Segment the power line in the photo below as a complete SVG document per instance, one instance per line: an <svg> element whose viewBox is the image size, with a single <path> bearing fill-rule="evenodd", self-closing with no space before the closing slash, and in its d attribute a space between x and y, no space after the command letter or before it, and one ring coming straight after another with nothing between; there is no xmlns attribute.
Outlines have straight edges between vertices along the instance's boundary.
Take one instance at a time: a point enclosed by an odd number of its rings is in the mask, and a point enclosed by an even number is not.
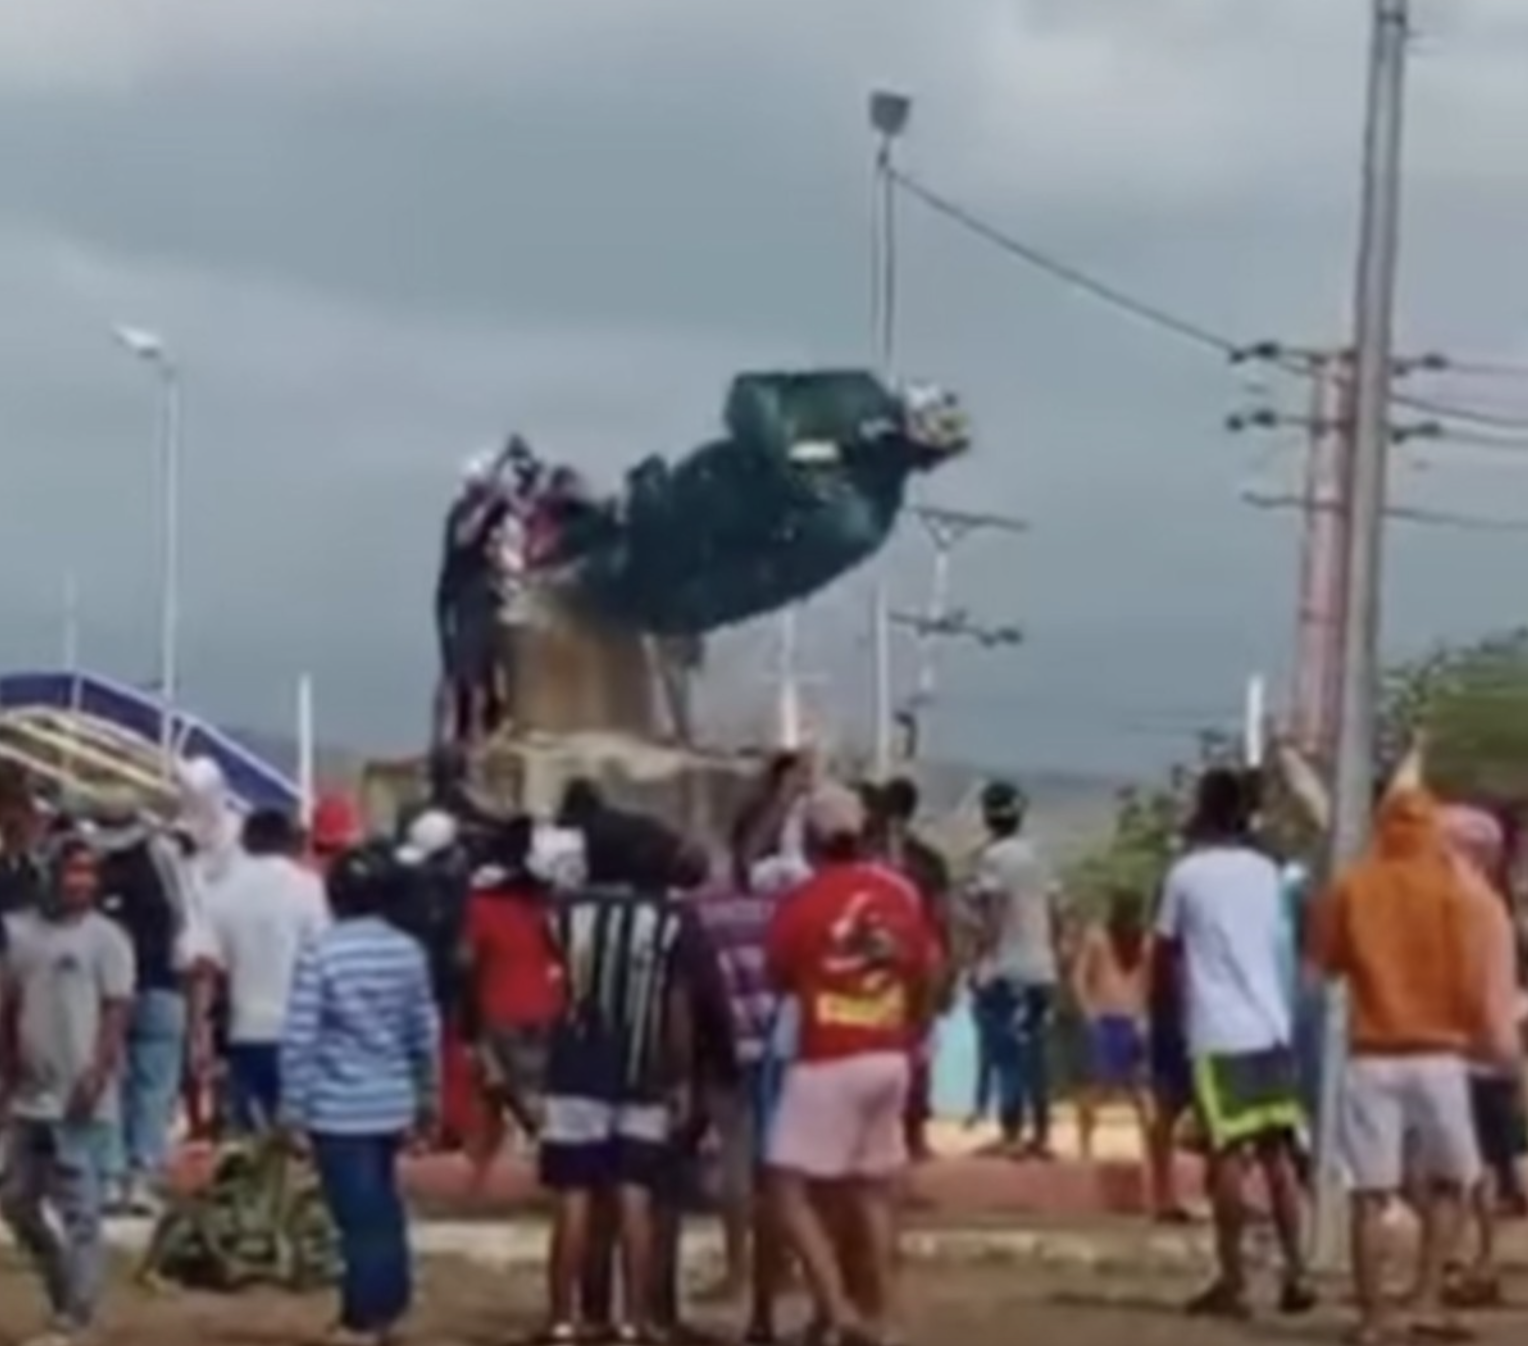
<svg viewBox="0 0 1528 1346"><path fill-rule="evenodd" d="M900 169L891 169L891 178L898 187L936 213L1028 265L1139 320L1199 346L1231 358L1238 351L1239 344L1198 323L1130 293L991 224L958 203L928 187Z"/></svg>
<svg viewBox="0 0 1528 1346"><path fill-rule="evenodd" d="M1312 377L1313 363L1310 353L1269 342L1247 345L1154 301L1135 294L1047 250L1014 235L896 166L886 169L890 183L938 215L1018 261L1142 323L1235 362L1261 358L1299 377ZM1445 400L1397 391L1391 395L1395 403L1441 418L1489 428L1528 432L1528 417L1457 405ZM1504 375L1515 366L1480 360L1455 362L1444 355L1417 361L1417 372L1466 372L1493 369Z"/></svg>
<svg viewBox="0 0 1528 1346"><path fill-rule="evenodd" d="M1519 534L1528 532L1528 518L1478 516L1426 507L1391 505L1385 509L1385 516L1400 521L1475 533L1508 533ZM1335 511L1337 507L1329 503L1313 506L1304 496L1293 493L1244 490L1240 496L1245 503L1263 509L1311 509Z"/></svg>
<svg viewBox="0 0 1528 1346"><path fill-rule="evenodd" d="M1528 432L1528 417L1456 405L1430 397L1394 391L1390 397L1394 403L1449 420L1454 420L1486 428Z"/></svg>
<svg viewBox="0 0 1528 1346"><path fill-rule="evenodd" d="M1486 359L1463 359L1446 356L1437 356L1437 366L1428 369L1427 372L1485 379L1528 380L1528 364Z"/></svg>

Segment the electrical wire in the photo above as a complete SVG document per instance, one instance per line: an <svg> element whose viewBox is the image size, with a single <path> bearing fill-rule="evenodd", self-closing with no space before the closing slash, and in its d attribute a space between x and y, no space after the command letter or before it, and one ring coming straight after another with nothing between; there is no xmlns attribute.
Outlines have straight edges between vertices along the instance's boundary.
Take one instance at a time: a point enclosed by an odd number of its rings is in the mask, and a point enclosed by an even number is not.
<svg viewBox="0 0 1528 1346"><path fill-rule="evenodd" d="M1137 320L1181 340L1234 360L1247 358L1248 346L1151 300L1136 295L1040 247L1019 238L895 166L887 164L884 170L892 185L948 221L1035 270ZM1396 391L1391 398L1397 404L1441 418L1488 428L1528 432L1528 418L1458 405L1431 397ZM1310 378L1315 362L1309 353L1281 351L1268 356L1269 361L1292 374ZM1449 361L1445 372L1495 369L1503 373L1515 367L1483 361L1467 361L1458 366Z"/></svg>
<svg viewBox="0 0 1528 1346"><path fill-rule="evenodd" d="M1470 407L1463 407L1427 396L1394 391L1391 398L1393 403L1447 420L1454 420L1484 428L1516 431L1528 434L1528 417L1514 415Z"/></svg>
<svg viewBox="0 0 1528 1346"><path fill-rule="evenodd" d="M1437 367L1433 369L1425 358L1421 372L1489 379L1528 380L1528 364L1488 359L1461 359L1449 356L1437 356Z"/></svg>
<svg viewBox="0 0 1528 1346"><path fill-rule="evenodd" d="M1196 322L1134 295L1006 232L894 167L887 170L896 186L938 214L1024 263L1141 321L1229 358L1239 354L1240 344Z"/></svg>
<svg viewBox="0 0 1528 1346"><path fill-rule="evenodd" d="M1482 534L1528 534L1528 518L1478 516L1453 511L1395 504L1386 507L1385 516L1396 521L1447 529L1453 531ZM1241 494L1241 501L1256 508L1271 510L1296 509L1309 512L1313 507L1302 494L1244 490ZM1318 510L1333 510L1335 505L1313 506Z"/></svg>

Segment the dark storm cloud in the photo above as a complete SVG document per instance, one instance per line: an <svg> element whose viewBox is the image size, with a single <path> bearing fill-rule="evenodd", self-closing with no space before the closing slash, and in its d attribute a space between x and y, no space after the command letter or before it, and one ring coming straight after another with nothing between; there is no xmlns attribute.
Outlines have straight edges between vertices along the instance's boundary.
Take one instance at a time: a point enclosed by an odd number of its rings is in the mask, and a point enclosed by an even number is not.
<svg viewBox="0 0 1528 1346"><path fill-rule="evenodd" d="M679 449L710 434L724 377L740 364L860 358L867 346L865 90L884 80L920 96L907 162L988 216L1238 338L1330 339L1345 323L1364 23L1357 0L1081 2L720 6L682 0L555 6L464 0L427 6L228 0L211 11L183 0L33 0L0 15L0 415L6 446L3 604L22 645L51 656L61 571L82 571L104 661L126 666L151 655L154 497L149 390L103 335L121 317L165 329L188 364L188 668L198 695L221 710L265 718L300 664L318 668L339 733L407 743L418 737L429 658L423 611L439 504L461 454L511 422L608 473L646 451ZM976 544L956 564L971 606L1028 624L1033 642L1018 656L949 655L947 737L980 743L993 719L1026 754L1110 763L1159 750L1108 726L1158 707L1229 706L1246 671L1278 667L1292 624L1290 523L1235 504L1254 451L1220 430L1245 389L1220 360L1102 311L907 204L903 216L903 365L960 386L978 417L983 447L937 493L1030 516L1036 530L1017 544ZM1486 0L1450 7L1425 3L1415 91L1404 325L1409 340L1481 352L1522 348L1514 255L1528 201L1506 133L1528 104L1519 74L1528 38L1514 8ZM1402 642L1503 619L1505 595L1478 582L1516 554L1509 539L1398 536L1394 629ZM1503 477L1479 462L1406 479L1396 490L1489 509ZM843 682L861 654L829 616L819 658ZM909 598L925 572L917 538L905 536L891 565ZM1287 456L1261 470L1294 480Z"/></svg>

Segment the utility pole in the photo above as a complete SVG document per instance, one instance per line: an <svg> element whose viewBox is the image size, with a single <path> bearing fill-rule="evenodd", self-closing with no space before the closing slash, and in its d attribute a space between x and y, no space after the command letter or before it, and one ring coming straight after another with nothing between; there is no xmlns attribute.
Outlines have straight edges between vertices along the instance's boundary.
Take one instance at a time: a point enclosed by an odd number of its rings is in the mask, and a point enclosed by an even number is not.
<svg viewBox="0 0 1528 1346"><path fill-rule="evenodd" d="M999 514L920 505L910 510L922 524L934 550L929 599L922 614L893 614L893 622L913 630L917 638L919 658L916 688L904 714L913 727L913 738L921 747L926 744L925 726L921 722L936 696L936 648L938 640L953 637L975 640L983 645L1018 644L1022 638L1014 627L989 627L972 620L968 613L951 607L952 559L956 547L980 530L1014 534L1027 530L1022 520Z"/></svg>
<svg viewBox="0 0 1528 1346"><path fill-rule="evenodd" d="M1367 840L1374 778L1375 709L1388 454L1391 442L1390 407L1395 297L1398 274L1399 224L1407 45L1410 32L1409 0L1373 0L1365 125L1361 225L1354 304L1353 441L1347 496L1351 519L1344 591L1346 599L1340 662L1332 853L1334 864L1346 863L1359 853ZM1328 987L1323 1039L1313 1251L1316 1264L1330 1267L1341 1261L1344 1187L1337 1147L1337 1114L1348 1043L1345 987Z"/></svg>
<svg viewBox="0 0 1528 1346"><path fill-rule="evenodd" d="M1305 435L1304 482L1299 502L1303 516L1297 601L1296 654L1289 700L1292 737L1305 755L1330 765L1334 743L1336 669L1340 642L1342 599L1342 558L1346 535L1345 470L1351 444L1351 419L1343 390L1351 385L1345 374L1350 357L1345 353L1325 350L1291 350L1275 342L1264 342L1235 353L1234 361L1264 360L1301 365L1311 378L1310 402L1305 416L1287 416L1270 407L1254 407L1229 416L1226 427L1234 432L1294 428ZM1265 503L1259 495L1248 495L1251 503Z"/></svg>
<svg viewBox="0 0 1528 1346"><path fill-rule="evenodd" d="M1345 448L1351 440L1339 406L1342 360L1324 356L1314 363L1303 495L1304 513L1298 610L1296 673L1292 701L1294 739L1302 751L1315 760L1329 761L1335 724L1335 672L1341 632L1341 564L1346 518L1342 496Z"/></svg>

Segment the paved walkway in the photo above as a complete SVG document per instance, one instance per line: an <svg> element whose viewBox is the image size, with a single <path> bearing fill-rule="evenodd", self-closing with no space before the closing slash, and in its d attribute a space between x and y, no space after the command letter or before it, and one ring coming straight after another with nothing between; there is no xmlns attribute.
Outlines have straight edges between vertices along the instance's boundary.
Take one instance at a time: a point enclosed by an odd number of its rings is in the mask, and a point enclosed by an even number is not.
<svg viewBox="0 0 1528 1346"><path fill-rule="evenodd" d="M1095 1160L1085 1163L1079 1156L1074 1112L1059 1108L1053 1136L1058 1159L1042 1162L982 1154L997 1138L992 1128L969 1128L956 1123L934 1122L929 1137L938 1157L915 1167L910 1184L910 1203L918 1212L951 1224L1002 1217L1037 1216L1052 1220L1091 1219L1102 1216L1141 1215L1147 1207L1138 1129L1128 1112L1116 1109L1103 1115L1094 1137ZM472 1218L535 1209L544 1203L531 1160L523 1154L507 1153L494 1165L486 1191L471 1193L469 1167L459 1155L423 1155L404 1160L406 1192L435 1216ZM178 1177L192 1184L206 1171L209 1149L191 1144L183 1150ZM1181 1161L1180 1190L1192 1205L1199 1193L1199 1164L1189 1156Z"/></svg>
<svg viewBox="0 0 1528 1346"><path fill-rule="evenodd" d="M1164 1229L1133 1220L1106 1220L1084 1226L1072 1224L936 1226L914 1223L903 1234L903 1252L914 1261L951 1264L1022 1263L1095 1270L1184 1270L1204 1264L1210 1249L1207 1232L1201 1228ZM485 1267L540 1268L546 1260L547 1230L545 1221L530 1215L519 1219L465 1221L426 1219L415 1221L411 1236L415 1252L424 1256L459 1257ZM684 1250L687 1270L701 1273L719 1267L722 1251L720 1232L713 1220L696 1219L686 1231ZM107 1222L107 1239L112 1246L131 1255L145 1249L153 1226L145 1219L112 1219ZM0 1226L0 1244L10 1245L10 1234Z"/></svg>

